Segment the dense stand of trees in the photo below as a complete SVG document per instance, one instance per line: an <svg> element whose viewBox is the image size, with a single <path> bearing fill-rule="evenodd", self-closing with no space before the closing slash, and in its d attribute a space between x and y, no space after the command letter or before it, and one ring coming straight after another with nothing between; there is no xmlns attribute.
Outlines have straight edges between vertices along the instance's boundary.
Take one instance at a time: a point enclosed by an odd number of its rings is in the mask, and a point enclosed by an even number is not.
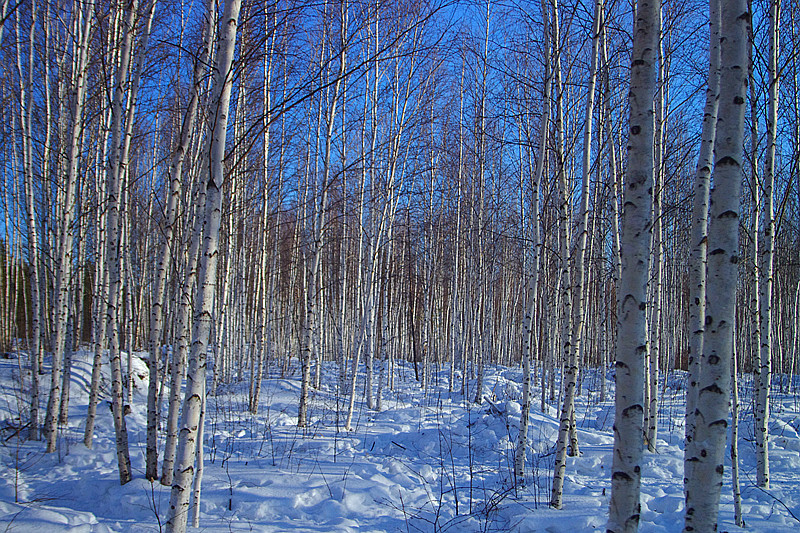
<svg viewBox="0 0 800 533"><path fill-rule="evenodd" d="M773 0L746 2L549 0L519 6L493 2L255 1L114 0L97 1L3 0L0 4L0 172L2 176L0 255L0 350L23 350L28 368L23 385L29 393L28 436L55 452L69 401L71 353L82 344L95 354L84 441L91 448L102 366L111 364L111 396L121 483L131 480L125 413L132 396L131 351L149 351L147 477L173 486L169 528L185 529L205 396L234 381L249 382L249 410L258 411L261 379L267 370L300 379L298 427L314 416L307 392L320 386L323 362L336 363L342 408L337 424L349 430L357 394L373 409L380 409L383 388L393 388L395 360L412 360L420 387L428 389L433 371L448 370L450 391L466 401L483 402L482 375L487 364L523 365L523 416L515 464L516 484L526 484L527 419L536 392L561 413L550 505L560 509L567 456L580 454L573 401L583 393L582 369L617 370L616 444L610 530L631 531L638 526L638 472L642 448L657 452L659 380L674 369L687 370L686 504L700 509L686 526L703 532L715 525L715 493L697 489L696 480L718 474L728 414L732 353L739 353L738 370L755 373L759 486L769 487L769 390L786 385L780 375L797 373L800 285L800 132L798 6Z"/></svg>

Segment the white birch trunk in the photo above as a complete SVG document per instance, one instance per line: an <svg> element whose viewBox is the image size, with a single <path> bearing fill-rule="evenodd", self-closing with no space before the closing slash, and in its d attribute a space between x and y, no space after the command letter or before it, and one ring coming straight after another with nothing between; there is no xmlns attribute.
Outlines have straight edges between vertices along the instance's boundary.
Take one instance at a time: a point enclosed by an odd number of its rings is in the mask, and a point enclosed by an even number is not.
<svg viewBox="0 0 800 533"><path fill-rule="evenodd" d="M720 54L720 0L711 0L709 6L709 69L700 148L695 177L692 219L689 282L689 330L690 340L689 347L686 401L684 453L684 485L692 477L691 472L693 462L688 460L694 456L695 413L697 404L698 384L702 366L703 342L705 327L707 244L709 198L710 182L718 106Z"/></svg>
<svg viewBox="0 0 800 533"><path fill-rule="evenodd" d="M112 135L107 174L107 217L106 221L109 280L108 302L106 316L106 326L108 331L109 355L112 377L112 409L115 428L118 465L121 485L127 483L132 477L128 447L128 441L123 400L123 381L120 346L120 312L122 285L121 247L120 238L122 222L120 214L122 182L126 171L127 162L123 152L123 101L128 78L131 59L135 17L138 6L138 0L133 0L127 5L122 32L122 43L119 55L111 112L112 120ZM126 121L132 121L134 117L129 114ZM134 98L133 90L129 97Z"/></svg>
<svg viewBox="0 0 800 533"><path fill-rule="evenodd" d="M167 418L165 430L166 436L161 481L162 485L171 485L177 444L181 385L184 377L186 356L188 351L189 317L196 274L196 264L203 230L201 216L205 203L205 193L197 193L202 196L197 202L196 221L193 228L190 247L186 260L187 268L187 275L180 293L180 301L178 307L177 333L172 352L173 356ZM169 172L170 186L168 205L168 223L160 266L158 283L166 283L167 261L171 261L171 249L182 191L183 177L183 165L189 146L196 119L202 85L216 32L214 0L206 0L206 22L203 35L203 45L194 66L193 84L188 107L181 128L179 144L174 153ZM158 344L160 335L156 339L153 329L153 316L151 312L151 330L150 347L152 351L154 339ZM161 266L163 266L165 279L161 280ZM156 293L163 298L163 291ZM157 286L157 291L162 290Z"/></svg>
<svg viewBox="0 0 800 533"><path fill-rule="evenodd" d="M564 397L560 414L550 505L558 510L562 507L563 489L566 466L567 449L574 408L574 398L577 373L577 363L572 349L573 337L572 323L573 291L569 261L570 249L570 232L571 196L569 191L566 164L564 153L564 97L565 89L562 80L560 50L561 45L558 8L558 0L553 0L553 26L554 68L556 99L556 108L555 125L557 139L555 152L558 188L558 218L559 264L558 284L562 307L560 351L565 367L562 373Z"/></svg>
<svg viewBox="0 0 800 533"><path fill-rule="evenodd" d="M106 233L106 215L104 211L98 211L96 215L96 224L98 236L97 248L95 252L95 284L93 288L93 332L94 350L89 401L84 432L84 445L91 450L93 443L93 435L96 418L96 412L99 399L102 362L102 356L105 348L107 333L103 304L105 303L108 290L108 270L105 266L107 244ZM107 186L101 167L101 162L98 156L96 163L96 184L98 197L104 197Z"/></svg>
<svg viewBox="0 0 800 533"><path fill-rule="evenodd" d="M781 0L770 0L769 77L769 94L766 126L767 142L764 171L763 245L760 251L758 274L759 278L760 348L759 352L758 393L755 409L756 426L755 430L756 440L757 480L758 487L768 489L770 483L769 460L769 427L773 341L773 268L775 240L775 230L773 188L776 169L776 154L779 88L780 81L778 68L779 50L779 29Z"/></svg>
<svg viewBox="0 0 800 533"><path fill-rule="evenodd" d="M736 349L736 341L734 338L733 345L733 352L731 369L732 387L731 395L732 407L732 417L731 439L730 456L732 467L732 488L734 503L734 519L737 526L741 528L745 526L742 513L738 449L739 396L738 393L739 384L738 379L738 365Z"/></svg>
<svg viewBox="0 0 800 533"><path fill-rule="evenodd" d="M307 423L308 397L308 388L310 384L310 367L312 358L315 353L314 348L316 333L321 326L321 287L320 278L322 251L325 237L325 214L331 171L331 158L333 130L335 123L337 105L341 95L341 87L347 63L347 5L344 1L341 6L341 29L338 71L335 75L330 103L327 111L322 183L316 192L317 198L314 204L312 236L309 254L311 267L307 280L306 302L303 329L303 344L301 356L301 389L298 410L298 427L304 427ZM322 112L320 107L320 122Z"/></svg>
<svg viewBox="0 0 800 533"><path fill-rule="evenodd" d="M630 107L627 180L625 186L621 241L622 257L622 272L618 292L618 315L616 362L616 387L613 456L612 460L611 495L607 528L608 532L634 532L638 530L640 515L641 464L643 441L643 382L644 372L643 363L648 350L647 342L648 336L646 319L648 278L654 168L654 132L655 126L653 97L655 89L660 0L637 2L631 71Z"/></svg>
<svg viewBox="0 0 800 533"><path fill-rule="evenodd" d="M653 226L651 233L651 260L650 269L651 273L649 312L649 368L645 371L649 382L646 388L648 392L645 421L645 441L648 451L654 454L657 450L656 442L658 429L658 385L662 343L661 337L662 325L661 303L663 298L663 269L662 265L664 248L663 241L662 205L664 185L664 167L663 163L666 107L668 96L666 86L667 82L664 61L661 12L659 9L657 25L659 34L658 45L658 75L655 108L654 170L653 215L652 214Z"/></svg>
<svg viewBox="0 0 800 533"><path fill-rule="evenodd" d="M5 21L9 2L9 0L3 0L0 4L0 20ZM2 48L2 44L4 32L4 24L0 24L0 49Z"/></svg>
<svg viewBox="0 0 800 533"><path fill-rule="evenodd" d="M136 63L132 75L130 93L128 99L128 114L123 142L121 158L126 166L129 155L131 138L139 85L149 42L155 10L156 0L150 0L146 12L143 33L138 44L136 55ZM158 379L158 349L156 349L155 354L151 355L148 394L148 416L146 462L146 479L151 480L156 479L157 459L156 435L157 423L157 415L155 411L155 402ZM133 348L132 343L129 343L128 348L129 367ZM133 285L127 287L128 299L132 298ZM129 395L132 395L132 379L129 374ZM160 323L154 326L160 339ZM151 337L154 324L151 323ZM157 309L161 314L161 305ZM133 317L128 316L129 323ZM128 271L130 271L130 266L128 261ZM160 296L155 299L160 301Z"/></svg>
<svg viewBox="0 0 800 533"><path fill-rule="evenodd" d="M202 216L206 201L206 194L204 190L197 191L195 219L193 226L190 247L185 259L186 263L186 278L181 289L172 359L168 411L165 430L166 439L165 441L161 485L172 485L175 458L177 448L180 407L180 394L185 372L191 332L189 325L192 306L192 293L196 285L198 255L203 236L204 226Z"/></svg>
<svg viewBox="0 0 800 533"><path fill-rule="evenodd" d="M35 198L33 163L33 155L31 91L33 86L33 58L37 8L34 0L31 6L31 25L28 43L29 47L28 74L26 82L23 82L22 62L19 47L17 47L17 66L19 78L20 120L23 136L23 151L25 206L27 219L28 262L30 266L31 308L31 343L29 347L29 356L31 371L31 393L28 438L32 440L39 440L39 363L42 348L41 337L41 308L39 258L39 231ZM0 11L4 18L8 2L5 0ZM0 45L2 42L2 24L0 24Z"/></svg>
<svg viewBox="0 0 800 533"><path fill-rule="evenodd" d="M95 252L95 284L93 288L93 331L94 351L89 401L84 432L84 445L88 448L92 448L96 413L100 392L100 385L103 353L106 347L107 335L105 305L107 298L109 282L109 270L106 266L107 254L107 217L106 210L98 210L96 215L97 241ZM108 143L104 142L96 155L95 166L97 198L105 198L108 184L102 167L108 160ZM117 33L117 28L121 14L120 10L115 10L111 25L112 30L107 32L106 43L106 61L110 64L115 63L112 43ZM98 126L98 137L106 139L111 126L111 109L106 109L104 119Z"/></svg>
<svg viewBox="0 0 800 533"><path fill-rule="evenodd" d="M191 488L195 470L194 466L196 447L203 444L197 440L205 386L206 353L210 343L211 328L213 323L213 303L216 289L222 196L220 188L224 178L223 163L233 77L232 65L241 0L230 0L225 6L218 50L215 63L213 110L207 161L205 180L201 186L206 190L204 213L203 252L198 278L197 311L193 320L192 345L182 416L182 423L174 471L166 528L168 533L183 533L186 529Z"/></svg>
<svg viewBox="0 0 800 533"><path fill-rule="evenodd" d="M579 369L579 363L586 321L586 288L588 277L586 270L586 262L588 245L591 162L592 158L593 117L601 31L602 32L604 4L603 0L596 0L595 4L589 77L585 107L585 119L583 139L582 179L575 277L572 294L573 300L571 325L572 329L567 376L568 381L565 405L569 402L570 418L570 456L580 455L575 426L574 399Z"/></svg>
<svg viewBox="0 0 800 533"><path fill-rule="evenodd" d="M73 222L77 209L76 186L78 178L78 167L86 88L86 81L91 23L94 18L95 1L91 0L85 7L83 23L78 36L77 56L72 87L72 129L69 144L67 181L64 189L65 207L64 216L60 218L61 224L55 285L55 310L56 314L50 392L45 420L44 431L46 442L46 453L53 453L56 449L58 415L60 411L61 383L63 368L63 358L69 309L69 289L71 273L73 238ZM75 19L79 18L77 13L73 13Z"/></svg>
<svg viewBox="0 0 800 533"><path fill-rule="evenodd" d="M204 428L207 400L205 382L205 378L202 382L202 402L198 425L197 446L195 459L196 465L196 473L194 477L192 489L192 500L190 508L193 528L199 528L200 501L201 493L202 481L204 470L204 452L203 448L204 436Z"/></svg>
<svg viewBox="0 0 800 533"><path fill-rule="evenodd" d="M526 292L525 305L526 312L523 323L523 351L522 355L523 371L523 394L521 410L520 426L514 460L515 484L525 486L525 456L528 443L528 434L532 384L531 367L531 360L535 338L533 330L536 323L536 313L538 306L539 267L541 243L539 213L539 187L544 173L550 122L550 106L551 84L549 63L550 55L549 28L549 18L546 1L541 4L544 23L544 53L545 57L544 98L541 122L537 164L531 179L531 190L532 200L530 220L532 242L530 264L529 283Z"/></svg>
<svg viewBox="0 0 800 533"><path fill-rule="evenodd" d="M687 485L685 531L711 532L717 529L719 503L724 468L723 461L729 414L731 366L735 305L735 286L738 278L739 246L739 216L742 175L742 153L748 65L747 33L750 16L746 0L732 0L721 4L722 39L719 110L715 147L714 188L710 196L711 208L708 241L708 291L703 366L698 394L695 435L696 456L689 459L696 462Z"/></svg>
<svg viewBox="0 0 800 533"><path fill-rule="evenodd" d="M263 111L263 181L262 229L263 233L263 238L260 255L260 271L259 281L261 289L261 296L258 301L259 309L259 320L258 329L259 333L258 346L259 352L250 401L250 412L256 415L258 411L263 371L263 359L270 360L272 319L274 315L275 268L278 257L273 257L272 268L268 262L268 227L270 210L269 195L269 169L271 113L271 89L273 57L277 28L272 27L273 35L265 40L265 54L263 70L264 82L262 103ZM273 254L277 255L279 234L276 230ZM269 27L269 13L265 13L265 27Z"/></svg>

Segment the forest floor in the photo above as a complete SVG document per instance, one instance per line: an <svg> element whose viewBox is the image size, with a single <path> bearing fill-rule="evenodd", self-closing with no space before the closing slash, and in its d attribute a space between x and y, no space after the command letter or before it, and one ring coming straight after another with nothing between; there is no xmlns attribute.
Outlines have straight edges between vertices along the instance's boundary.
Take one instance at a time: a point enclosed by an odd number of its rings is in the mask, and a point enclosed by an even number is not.
<svg viewBox="0 0 800 533"><path fill-rule="evenodd" d="M520 420L521 369L487 366L481 406L464 400L459 393L448 393L448 372L434 373L427 392L420 389L410 365L400 365L393 390L383 390L381 412L368 410L359 398L352 431L337 430L347 413L346 397L337 394L337 370L326 365L321 389L312 394L309 426L300 430L296 424L299 378L272 375L264 379L258 416L247 413L247 384L227 385L208 397L200 521L202 531L413 532L451 531L570 532L604 531L610 490L609 472L613 440L613 380L607 380L607 399L599 401L600 372L586 373L576 411L582 455L568 459L563 510L548 509L557 425L557 402L549 402L542 414L538 389L534 398L525 488L513 488L513 450ZM142 360L134 356L135 393L127 421L134 481L119 486L111 413L106 400L99 413L93 450L83 447L82 438L91 366L87 351L74 354L69 424L60 431L58 453L44 454L44 443L20 439L20 413L24 413L27 391L20 391L19 375L24 368L14 354L0 361L0 532L161 531L169 504L169 488L144 480L147 369ZM796 532L800 526L800 405L796 394L774 393L771 432L772 489L756 489L753 429L748 384L742 384L742 418L739 447L746 532ZM644 453L641 532L679 532L683 526L682 453L684 379L680 373L670 373L661 389L658 453ZM742 531L734 526L729 461L721 504L720 531ZM45 404L50 381L44 374L42 399ZM26 373L23 386L31 385ZM111 382L105 375L106 393Z"/></svg>

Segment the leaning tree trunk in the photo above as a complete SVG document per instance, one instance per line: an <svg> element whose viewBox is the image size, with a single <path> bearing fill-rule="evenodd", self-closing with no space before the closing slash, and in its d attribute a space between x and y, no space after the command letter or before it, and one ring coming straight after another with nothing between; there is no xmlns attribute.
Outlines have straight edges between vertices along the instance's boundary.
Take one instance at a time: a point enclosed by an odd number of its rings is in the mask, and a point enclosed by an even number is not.
<svg viewBox="0 0 800 533"><path fill-rule="evenodd" d="M89 398L84 434L84 445L88 448L92 448L97 406L99 401L103 354L106 344L107 335L105 306L107 299L109 280L109 270L106 266L107 260L107 210L96 210L95 219L96 233L95 260L92 314L94 351ZM106 197L107 183L102 167L108 159L108 142L102 143L102 149L97 151L95 163L95 185L97 198L102 198ZM102 122L98 126L98 137L106 138L111 126L111 115L110 110L106 110ZM115 20L114 31L109 31L107 37L106 55L110 64L112 55L112 40L117 31L116 26L120 21Z"/></svg>
<svg viewBox="0 0 800 533"><path fill-rule="evenodd" d="M9 0L3 0L0 3L0 20L5 21L9 2ZM4 24L0 24L0 50L1 48L3 39L4 31Z"/></svg>
<svg viewBox="0 0 800 533"><path fill-rule="evenodd" d="M739 216L742 175L742 152L747 80L747 32L750 16L746 0L732 0L721 4L722 39L719 116L715 146L714 189L711 194L711 213L708 238L708 291L703 366L700 380L695 421L695 456L689 459L695 463L687 484L685 525L684 530L702 533L716 531L724 465L724 455L728 423L735 308L735 289L738 277L739 247Z"/></svg>
<svg viewBox="0 0 800 533"><path fill-rule="evenodd" d="M176 326L177 340L174 344L167 418L161 484L172 485L173 472L178 434L180 390L183 379L188 342L189 315L191 307L191 292L194 287L197 259L202 231L202 225L199 221L194 224L189 252L187 258L187 275L180 292L180 301L178 307L178 320ZM203 83L216 29L213 23L214 0L207 0L206 6L207 20L204 30L204 38L203 45L194 66L194 80L188 108L184 116L180 134L180 142L174 154L169 173L171 183L168 211L167 229L158 276L158 283L167 281L161 279L163 267L165 279L168 264L171 260L172 237L175 231L175 227L183 183L183 165L190 143L199 104L201 87ZM160 333L153 330L164 324L160 319L154 324L154 309L151 314L150 350L152 358L154 343L159 343ZM197 203L201 210L205 203L205 194L202 194ZM155 297L164 297L164 293L158 284ZM198 211L195 215L199 219L202 211Z"/></svg>
<svg viewBox="0 0 800 533"><path fill-rule="evenodd" d="M123 28L122 45L119 56L111 111L112 117L112 135L107 174L107 216L106 221L109 280L108 300L106 310L106 325L108 333L109 357L112 375L112 410L114 422L119 473L121 485L127 483L132 477L128 447L128 440L123 401L123 379L121 363L119 322L122 287L120 237L121 232L120 207L121 184L127 165L123 152L123 103L129 72L132 53L133 35L135 28L134 22L138 5L137 0L133 0L127 6ZM128 115L125 120L132 121L134 116ZM135 98L132 90L129 98Z"/></svg>
<svg viewBox="0 0 800 533"><path fill-rule="evenodd" d="M653 97L656 79L656 60L659 26L660 0L637 2L636 18L631 69L630 106L627 179L624 189L624 206L621 241L622 257L622 271L618 293L618 317L616 357L616 386L613 457L612 462L611 496L607 528L608 532L636 532L639 524L644 411L643 396L644 361L648 350L647 342L648 336L646 317L650 234L652 230L652 213L654 168L654 138L655 122Z"/></svg>
<svg viewBox="0 0 800 533"><path fill-rule="evenodd" d="M167 278L168 273L171 269L172 255L175 251L174 234L183 181L182 177L184 160L188 150L198 108L200 85L210 53L212 29L207 24L204 29L204 42L194 68L194 80L187 110L183 118L178 145L173 153L169 171L170 190L167 205L164 241L161 251L150 313L148 347L150 353L149 366L147 436L146 479L155 479L157 475L157 437L159 410L159 404L157 400L158 374L158 365L161 351L160 347L164 323L163 318L164 314L163 310ZM214 3L208 0L205 13L210 13Z"/></svg>
<svg viewBox="0 0 800 533"><path fill-rule="evenodd" d="M61 219L61 225L55 288L55 336L52 348L53 352L50 391L44 427L47 454L56 450L58 415L60 411L61 385L63 366L63 359L69 310L69 289L71 274L73 238L73 224L77 208L77 195L78 165L80 156L81 134L83 130L83 115L86 92L86 78L88 71L89 37L95 9L95 1L91 1L85 6L86 11L78 39L78 58L76 62L71 98L72 104L71 114L73 122L69 144L67 181L63 192L65 201L64 215ZM74 17L79 17L79 13L73 13Z"/></svg>
<svg viewBox="0 0 800 533"><path fill-rule="evenodd" d="M230 0L225 6L222 22L223 26L215 67L212 129L209 134L208 162L204 164L205 182L200 186L206 189L204 212L204 233L203 252L198 278L198 290L192 337L192 344L182 418L182 427L179 440L166 527L168 533L183 533L186 529L193 477L196 447L203 445L197 441L203 399L206 364L206 354L211 334L213 302L216 287L222 200L221 187L224 177L223 163L233 77L232 65L241 0Z"/></svg>
<svg viewBox="0 0 800 533"><path fill-rule="evenodd" d="M203 210L206 203L206 192L200 184L195 202L196 206L189 250L185 256L186 268L186 273L180 292L180 298L177 311L178 315L175 327L171 374L170 379L170 391L165 431L164 455L162 465L162 474L160 482L163 485L172 485L178 440L180 407L180 394L185 372L191 332L190 326L192 303L192 292L196 284L198 256L204 230Z"/></svg>
<svg viewBox="0 0 800 533"><path fill-rule="evenodd" d="M120 149L123 168L119 171L121 177L126 168L129 157L133 121L136 107L138 91L153 22L156 0L150 0L146 12L145 24L136 55L136 63L131 76L130 89L128 99L128 115L124 135ZM155 478L156 463L155 440L155 434L151 438L151 429L150 396L155 396L156 383L158 383L157 372L158 367L157 363L150 365L150 387L148 391L148 427L146 465L146 477L151 480ZM129 363L128 390L130 398L132 390L132 381L130 365L132 346L128 346L128 359ZM130 299L130 292L133 286L129 286L127 290ZM132 10L137 6L135 1ZM126 318L129 322L131 317Z"/></svg>

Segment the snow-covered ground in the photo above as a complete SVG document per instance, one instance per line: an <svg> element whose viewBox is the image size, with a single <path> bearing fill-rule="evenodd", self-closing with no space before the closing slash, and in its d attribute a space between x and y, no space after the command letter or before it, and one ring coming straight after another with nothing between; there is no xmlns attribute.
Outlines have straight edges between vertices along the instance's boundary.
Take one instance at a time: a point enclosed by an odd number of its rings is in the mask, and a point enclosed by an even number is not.
<svg viewBox="0 0 800 533"><path fill-rule="evenodd" d="M606 402L599 402L599 373L586 375L576 411L582 455L568 460L563 510L548 509L557 418L555 401L542 414L537 391L531 422L526 487L513 489L513 448L520 416L520 369L487 366L483 405L474 405L447 391L447 373L436 374L427 393L418 387L411 367L400 366L395 391L384 390L382 410L374 413L358 402L353 432L336 431L346 413L346 400L335 393L337 371L327 366L322 389L313 394L309 428L296 428L299 382L296 376L264 378L259 415L247 413L247 385L226 386L208 399L200 524L204 531L314 532L421 531L538 531L575 533L604 530L609 493L613 412L613 382ZM19 391L20 360L0 359L0 531L159 531L164 524L170 489L144 480L146 366L134 357L137 391L127 421L135 479L124 486L119 486L110 409L100 407L94 449L88 450L81 444L90 370L89 353L79 352L74 360L69 427L60 432L58 453L44 454L43 443L20 440L20 412L24 412L26 395ZM742 466L743 508L748 531L790 532L800 528L800 405L796 396L775 393L771 429L772 488L766 492L754 487L755 465L750 407L744 394L739 448ZM663 390L658 453L645 453L642 489L642 532L675 532L683 529L682 462L683 396L681 376L671 373ZM720 531L735 531L728 463L722 500ZM42 399L45 404L50 377L44 376Z"/></svg>

